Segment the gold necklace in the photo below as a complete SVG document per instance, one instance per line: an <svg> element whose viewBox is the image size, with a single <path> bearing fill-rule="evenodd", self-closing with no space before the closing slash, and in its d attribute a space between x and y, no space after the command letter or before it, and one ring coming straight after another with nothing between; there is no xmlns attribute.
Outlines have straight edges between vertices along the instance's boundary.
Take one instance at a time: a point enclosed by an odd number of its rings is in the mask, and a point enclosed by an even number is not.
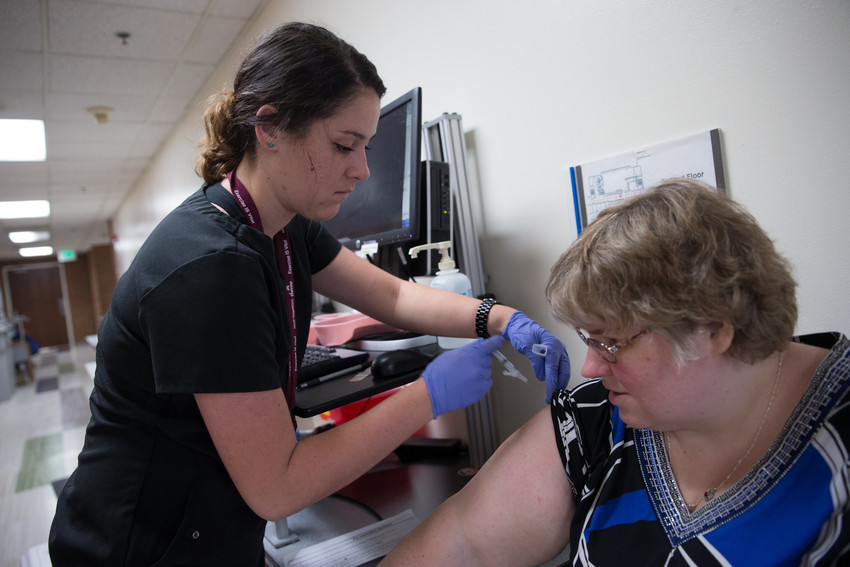
<svg viewBox="0 0 850 567"><path fill-rule="evenodd" d="M718 490L726 484L742 463L750 454L755 446L765 423L768 414L773 404L781 373L784 351L780 355L778 367L773 387L769 401L753 439L744 455L738 460L733 468L717 486L707 489L696 503L692 504L688 503L681 494L682 500L691 512L695 510L702 501L709 502L714 498ZM670 441L669 434L665 431L664 438L668 455L670 452Z"/></svg>

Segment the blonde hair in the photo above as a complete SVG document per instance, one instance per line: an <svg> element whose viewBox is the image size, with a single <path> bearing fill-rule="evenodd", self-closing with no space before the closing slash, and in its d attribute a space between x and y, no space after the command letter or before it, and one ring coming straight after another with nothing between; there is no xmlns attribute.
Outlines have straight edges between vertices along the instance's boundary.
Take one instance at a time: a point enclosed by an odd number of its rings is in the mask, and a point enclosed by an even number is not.
<svg viewBox="0 0 850 567"><path fill-rule="evenodd" d="M796 288L789 263L776 252L773 242L744 208L708 185L682 179L665 180L645 193L603 210L553 266L545 293L557 319L579 328L596 321L624 329L646 327L666 337L681 355L690 351L689 337L700 328L721 321L730 321L735 331L728 355L745 362L756 362L781 349L793 334L797 319Z"/></svg>

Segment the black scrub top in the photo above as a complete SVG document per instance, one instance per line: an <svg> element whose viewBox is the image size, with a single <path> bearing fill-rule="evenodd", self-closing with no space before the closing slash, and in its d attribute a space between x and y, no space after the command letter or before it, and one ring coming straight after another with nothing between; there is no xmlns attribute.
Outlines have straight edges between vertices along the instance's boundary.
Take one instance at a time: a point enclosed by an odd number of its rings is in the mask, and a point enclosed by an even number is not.
<svg viewBox="0 0 850 567"><path fill-rule="evenodd" d="M92 416L77 467L60 495L48 543L54 567L69 565L264 565L263 536L266 522L254 514L239 495L217 453L194 400L194 393L263 391L286 386L290 333L284 299L284 288L272 239L250 227L241 212L229 217L214 207L208 199L233 198L219 184L198 190L172 212L154 230L116 286L109 309L98 332L97 369L90 404ZM339 252L340 244L318 223L296 216L287 227L293 255L299 361L306 344L312 307L311 275L327 266Z"/></svg>

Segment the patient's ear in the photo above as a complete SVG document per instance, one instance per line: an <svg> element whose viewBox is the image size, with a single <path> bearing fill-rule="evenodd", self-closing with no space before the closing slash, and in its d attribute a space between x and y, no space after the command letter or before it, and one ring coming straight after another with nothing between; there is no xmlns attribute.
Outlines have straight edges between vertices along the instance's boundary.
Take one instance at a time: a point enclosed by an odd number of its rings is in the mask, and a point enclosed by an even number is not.
<svg viewBox="0 0 850 567"><path fill-rule="evenodd" d="M723 355L730 347L734 337L734 328L728 320L714 322L706 325L712 354L717 355Z"/></svg>

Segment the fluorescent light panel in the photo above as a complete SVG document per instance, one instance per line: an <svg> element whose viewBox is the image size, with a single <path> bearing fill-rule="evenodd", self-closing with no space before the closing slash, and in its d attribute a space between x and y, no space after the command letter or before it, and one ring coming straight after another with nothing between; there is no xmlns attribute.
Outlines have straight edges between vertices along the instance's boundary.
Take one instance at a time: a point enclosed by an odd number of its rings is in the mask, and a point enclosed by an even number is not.
<svg viewBox="0 0 850 567"><path fill-rule="evenodd" d="M36 247L27 247L19 249L20 256L29 257L49 256L53 255L53 247L49 246L40 246Z"/></svg>
<svg viewBox="0 0 850 567"><path fill-rule="evenodd" d="M9 233L9 237L12 242L16 244L25 244L48 240L50 237L50 232L46 231L16 231Z"/></svg>
<svg viewBox="0 0 850 567"><path fill-rule="evenodd" d="M50 215L50 206L48 201L44 200L31 200L29 201L6 201L0 202L0 219L31 218L35 218L46 217Z"/></svg>
<svg viewBox="0 0 850 567"><path fill-rule="evenodd" d="M46 161L46 151L44 122L40 120L6 119L0 119L0 161Z"/></svg>

